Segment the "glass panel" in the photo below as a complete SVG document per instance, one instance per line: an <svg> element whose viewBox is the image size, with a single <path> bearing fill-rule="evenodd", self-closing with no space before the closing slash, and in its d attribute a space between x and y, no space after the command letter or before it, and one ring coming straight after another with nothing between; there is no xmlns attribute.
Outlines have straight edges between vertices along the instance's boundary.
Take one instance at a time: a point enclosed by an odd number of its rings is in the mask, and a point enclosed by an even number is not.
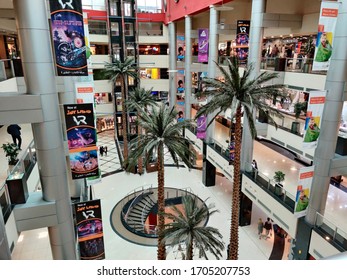
<svg viewBox="0 0 347 280"><path fill-rule="evenodd" d="M119 36L119 26L118 22L112 22L111 25L111 36Z"/></svg>
<svg viewBox="0 0 347 280"><path fill-rule="evenodd" d="M112 44L112 51L113 57L114 59L119 60L120 58L120 48L119 44Z"/></svg>
<svg viewBox="0 0 347 280"><path fill-rule="evenodd" d="M132 4L129 2L124 2L124 16L128 16L128 17L132 16Z"/></svg>
<svg viewBox="0 0 347 280"><path fill-rule="evenodd" d="M119 2L116 0L110 0L110 15L115 16L119 15L118 14L117 3Z"/></svg>
<svg viewBox="0 0 347 280"><path fill-rule="evenodd" d="M134 36L134 34L133 23L125 23L125 31L124 31L126 36Z"/></svg>

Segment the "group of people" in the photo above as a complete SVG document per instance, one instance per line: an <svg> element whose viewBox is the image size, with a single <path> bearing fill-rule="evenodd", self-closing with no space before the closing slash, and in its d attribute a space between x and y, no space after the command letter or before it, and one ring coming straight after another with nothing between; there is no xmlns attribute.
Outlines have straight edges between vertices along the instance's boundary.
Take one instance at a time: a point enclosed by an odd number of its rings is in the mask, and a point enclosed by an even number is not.
<svg viewBox="0 0 347 280"><path fill-rule="evenodd" d="M108 149L107 146L100 146L99 151L100 151L100 155L103 156L103 155L107 156Z"/></svg>

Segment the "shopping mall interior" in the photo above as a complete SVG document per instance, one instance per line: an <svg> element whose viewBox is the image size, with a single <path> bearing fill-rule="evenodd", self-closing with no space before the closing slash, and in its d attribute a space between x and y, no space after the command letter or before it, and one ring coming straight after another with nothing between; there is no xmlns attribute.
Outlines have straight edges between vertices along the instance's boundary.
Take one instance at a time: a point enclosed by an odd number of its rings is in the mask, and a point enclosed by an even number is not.
<svg viewBox="0 0 347 280"><path fill-rule="evenodd" d="M118 260L153 260L157 258L157 236L151 213L142 208L141 231L131 224L128 216L140 199L157 188L158 181L155 162L144 166L144 173L126 172L123 167L123 98L120 83L112 83L102 74L106 64L132 57L136 63L139 80L127 79L129 92L139 87L149 90L158 103L175 107L185 118L193 120L198 110L210 101L197 93L204 91L203 78L208 77L223 80L222 73L215 64L227 70L229 57L238 56L240 63L239 73L244 73L247 63L254 66L255 75L265 72L278 73L272 83L285 85L286 98L267 100L267 104L281 113L282 117L275 118L277 128L260 112L253 112L258 136L252 140L247 129L247 120L243 120L238 260L309 260L344 257L347 249L347 128L347 113L345 87L347 67L346 46L347 1L327 1L336 22L327 24L329 30L334 25L333 51L328 63L315 69L313 55L322 35L321 9L324 1L311 0L283 2L278 0L191 1L141 0L77 0L56 4L48 0L0 0L0 144L13 143L6 127L15 123L21 127L22 142L17 164L11 167L4 152L0 154L0 259L24 260L95 259ZM213 204L218 212L210 216L205 224L219 229L225 246L221 259L227 259L227 247L229 243L234 170L229 147L233 117L231 108L219 114L208 128L205 139L198 138L196 129L184 129L184 136L191 141L196 158L191 169L181 161L178 169L166 149L164 158L166 199L173 200L188 193L199 198L205 204ZM70 141L68 108L85 108L82 103L93 103L94 113L92 120L96 136L93 147L88 150L97 153L99 176L88 172L88 179L71 168L72 154L77 153ZM54 32L57 16L62 17L59 4L62 9L80 6L80 18L84 25L84 41L90 53L84 69L74 68L80 75L66 74L67 67L58 66L79 53L74 49L69 54L53 55L64 49L54 41L69 38ZM303 145L307 116L307 104L316 93L324 94L325 103L320 116L320 136L313 147ZM296 209L302 170L311 170L313 184L310 188L308 209L298 214ZM78 212L83 206L100 208L97 220L103 222L91 235L87 212L83 212L85 220L77 222ZM128 111L127 123L129 140L137 136L137 113ZM166 260L183 259L184 247L166 245ZM259 217L264 221L269 217L272 224L271 234L258 236ZM279 186L274 179L276 171L282 171L285 176ZM80 38L74 34L74 43L66 48L75 48ZM296 113L296 104L306 104L306 108ZM200 38L203 31L210 36L205 41ZM200 259L198 251L194 249L193 258ZM253 159L257 161L257 168L250 166ZM100 147L107 147L107 153L100 151ZM209 259L216 258L207 251ZM208 52L201 51L207 45Z"/></svg>

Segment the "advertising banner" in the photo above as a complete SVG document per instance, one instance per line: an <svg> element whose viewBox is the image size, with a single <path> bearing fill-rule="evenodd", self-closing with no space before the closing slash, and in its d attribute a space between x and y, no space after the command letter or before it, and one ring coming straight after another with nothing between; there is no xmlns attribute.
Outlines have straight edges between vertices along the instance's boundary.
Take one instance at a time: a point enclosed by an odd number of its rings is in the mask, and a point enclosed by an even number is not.
<svg viewBox="0 0 347 280"><path fill-rule="evenodd" d="M178 35L177 38L177 61L184 61L185 55L185 37L182 35Z"/></svg>
<svg viewBox="0 0 347 280"><path fill-rule="evenodd" d="M321 120L325 103L326 91L310 91L306 116L304 131L303 148L311 149L316 147L318 139L320 134Z"/></svg>
<svg viewBox="0 0 347 280"><path fill-rule="evenodd" d="M249 45L249 41L250 21L248 20L238 20L237 23L236 45L236 50L237 56L239 60L239 65L243 65L247 64Z"/></svg>
<svg viewBox="0 0 347 280"><path fill-rule="evenodd" d="M93 104L89 103L87 104L70 104L64 105L65 120L66 124L68 146L69 150L70 164L73 179L79 179L97 176L99 174L98 161L98 149L96 145L96 141L97 139L95 126Z"/></svg>
<svg viewBox="0 0 347 280"><path fill-rule="evenodd" d="M305 167L300 169L299 175L299 179L297 189L295 202L294 215L297 217L301 217L306 215L308 205L310 196L310 192L312 184L312 182L314 174L314 166L308 166L310 167Z"/></svg>
<svg viewBox="0 0 347 280"><path fill-rule="evenodd" d="M81 0L62 1L50 0L51 22L52 38L55 56L55 62L58 76L88 76L87 62L87 58L84 33L84 29L82 7Z"/></svg>
<svg viewBox="0 0 347 280"><path fill-rule="evenodd" d="M209 42L209 30L205 28L201 28L203 29L198 29L198 62L208 62L208 58Z"/></svg>
<svg viewBox="0 0 347 280"><path fill-rule="evenodd" d="M325 71L329 70L330 60L333 50L333 42L335 29L338 13L340 3L336 2L328 1L322 1L318 26L318 31L315 50L314 59L312 67L312 71Z"/></svg>
<svg viewBox="0 0 347 280"><path fill-rule="evenodd" d="M197 119L197 130L196 135L198 139L205 139L206 135L207 123L207 118L204 114Z"/></svg>
<svg viewBox="0 0 347 280"><path fill-rule="evenodd" d="M91 200L93 201L80 202L74 204L74 209L76 224L76 228L78 240L80 259L83 260L98 260L105 259L105 255L103 233L103 228L101 206L100 200Z"/></svg>

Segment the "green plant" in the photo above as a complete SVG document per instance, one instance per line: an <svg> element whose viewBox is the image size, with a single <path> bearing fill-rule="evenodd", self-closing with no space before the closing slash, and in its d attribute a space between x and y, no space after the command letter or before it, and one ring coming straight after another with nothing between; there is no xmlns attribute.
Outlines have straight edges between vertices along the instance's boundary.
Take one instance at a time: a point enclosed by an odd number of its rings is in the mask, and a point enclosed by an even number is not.
<svg viewBox="0 0 347 280"><path fill-rule="evenodd" d="M295 103L294 108L295 117L297 120L300 116L301 112L307 113L305 112L307 112L307 101L303 101L305 102L299 102Z"/></svg>
<svg viewBox="0 0 347 280"><path fill-rule="evenodd" d="M273 179L276 183L281 184L282 180L283 182L285 178L285 173L284 173L281 171L276 171L274 176Z"/></svg>
<svg viewBox="0 0 347 280"><path fill-rule="evenodd" d="M18 158L19 150L18 146L13 143L7 143L2 145L2 149L4 150L5 155L8 159L9 166L10 165L14 165L18 162Z"/></svg>

